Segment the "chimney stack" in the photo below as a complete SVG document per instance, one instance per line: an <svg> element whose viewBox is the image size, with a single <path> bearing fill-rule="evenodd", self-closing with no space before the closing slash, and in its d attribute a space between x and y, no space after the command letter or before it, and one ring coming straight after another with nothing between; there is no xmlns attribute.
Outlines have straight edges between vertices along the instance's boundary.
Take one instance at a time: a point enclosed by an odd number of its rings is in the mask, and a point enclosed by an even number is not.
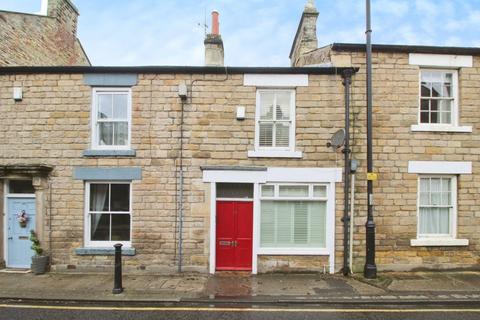
<svg viewBox="0 0 480 320"><path fill-rule="evenodd" d="M205 66L224 66L224 51L223 42L221 36L219 32L219 15L218 11L213 10L212 13L212 29L210 34L207 34L205 41L204 39L205 51Z"/></svg>

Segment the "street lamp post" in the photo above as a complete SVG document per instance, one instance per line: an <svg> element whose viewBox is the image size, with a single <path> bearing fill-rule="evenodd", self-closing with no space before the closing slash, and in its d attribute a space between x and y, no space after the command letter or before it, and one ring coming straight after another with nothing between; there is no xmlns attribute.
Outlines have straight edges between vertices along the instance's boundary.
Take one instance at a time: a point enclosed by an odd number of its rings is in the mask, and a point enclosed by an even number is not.
<svg viewBox="0 0 480 320"><path fill-rule="evenodd" d="M364 268L364 277L371 279L376 278L377 272L377 268L375 262L375 225L373 217L373 181L376 180L376 175L373 171L372 144L372 62L371 58L372 54L371 35L371 12L370 0L366 0L366 46L367 82L366 87L367 99L367 203L367 207L366 238L366 260Z"/></svg>

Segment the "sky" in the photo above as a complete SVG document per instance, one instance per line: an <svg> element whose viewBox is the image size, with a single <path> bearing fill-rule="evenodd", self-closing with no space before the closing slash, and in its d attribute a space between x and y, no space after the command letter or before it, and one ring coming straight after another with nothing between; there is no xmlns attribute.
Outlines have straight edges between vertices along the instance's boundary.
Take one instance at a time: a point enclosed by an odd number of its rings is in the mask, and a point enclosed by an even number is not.
<svg viewBox="0 0 480 320"><path fill-rule="evenodd" d="M78 35L93 65L204 65L204 26L205 16L210 29L210 12L215 9L220 12L220 29L225 49L225 64L231 66L288 66L290 49L306 0L109 0L72 0L80 11ZM372 43L480 47L480 0L372 0ZM365 0L315 0L319 14L317 29L319 47L335 42L365 43ZM35 13L40 10L40 0L0 0L0 10L5 10Z"/></svg>

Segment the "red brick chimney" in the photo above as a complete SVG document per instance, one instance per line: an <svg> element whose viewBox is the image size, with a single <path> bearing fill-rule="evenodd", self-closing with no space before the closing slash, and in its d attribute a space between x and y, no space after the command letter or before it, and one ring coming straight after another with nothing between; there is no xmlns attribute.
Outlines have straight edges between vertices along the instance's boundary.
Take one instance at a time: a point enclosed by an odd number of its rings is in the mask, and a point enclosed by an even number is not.
<svg viewBox="0 0 480 320"><path fill-rule="evenodd" d="M210 34L207 34L206 38L204 42L205 48L205 66L224 66L224 51L223 42L221 36L219 32L219 15L218 11L212 11L212 29Z"/></svg>

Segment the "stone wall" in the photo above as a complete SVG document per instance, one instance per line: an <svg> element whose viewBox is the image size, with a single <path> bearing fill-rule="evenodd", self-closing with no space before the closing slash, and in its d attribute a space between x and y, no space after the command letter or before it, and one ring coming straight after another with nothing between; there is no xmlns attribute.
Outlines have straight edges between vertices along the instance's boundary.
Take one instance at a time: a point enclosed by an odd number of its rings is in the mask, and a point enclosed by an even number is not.
<svg viewBox="0 0 480 320"><path fill-rule="evenodd" d="M138 252L134 257L125 257L126 271L170 272L176 270L177 258L178 225L177 205L180 123L182 105L177 94L178 84L187 83L191 94L184 108L184 143L185 191L183 243L183 258L184 270L207 272L209 252L209 184L203 183L201 165L274 166L279 167L342 167L342 153L333 153L326 145L332 134L343 126L343 88L340 75L309 75L309 87L299 87L296 91L296 149L303 152L303 159L281 159L247 158L247 151L254 149L256 87L243 87L243 75L187 74L139 74L137 85L132 88L132 146L136 151L136 158L118 157L84 158L82 152L89 148L90 134L91 87L84 85L83 74L0 75L0 100L4 122L0 129L0 164L46 164L55 166L50 178L52 192L51 231L53 262L55 270L110 270L114 257L98 256L79 256L74 253L75 248L83 246L84 228L84 182L73 178L73 166L88 166L109 167L138 166L142 168L142 181L133 181L133 245ZM336 198L336 269L341 268L342 230L340 220L343 210L342 183L337 183ZM24 87L24 100L15 103L10 95L14 86ZM246 106L246 120L236 120L235 114L237 105ZM312 269L318 270L318 264L312 264Z"/></svg>
<svg viewBox="0 0 480 320"><path fill-rule="evenodd" d="M2 40L0 43L0 66L14 66L18 65L29 66L74 65L91 65L79 41L76 36L78 13L68 0L50 0L49 5L48 16L4 11L0 11L0 37Z"/></svg>

